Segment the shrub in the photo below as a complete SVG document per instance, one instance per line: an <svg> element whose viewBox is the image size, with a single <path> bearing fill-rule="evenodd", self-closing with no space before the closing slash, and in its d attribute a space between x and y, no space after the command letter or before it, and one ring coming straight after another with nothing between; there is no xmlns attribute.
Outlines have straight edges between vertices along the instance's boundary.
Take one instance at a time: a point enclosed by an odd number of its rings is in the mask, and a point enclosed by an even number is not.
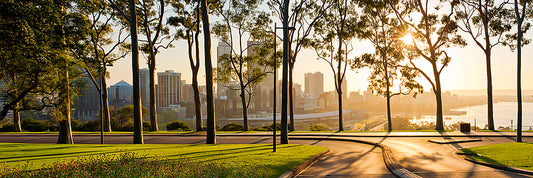
<svg viewBox="0 0 533 178"><path fill-rule="evenodd" d="M191 130L188 124L182 121L175 121L168 123L166 126L167 130L179 130L181 129L183 131L189 131Z"/></svg>
<svg viewBox="0 0 533 178"><path fill-rule="evenodd" d="M24 118L26 119L22 119L21 124L22 129L26 131L34 132L51 131L57 131L57 127L51 122L49 121L45 121L37 120L30 118Z"/></svg>
<svg viewBox="0 0 533 178"><path fill-rule="evenodd" d="M309 130L312 131L324 131L326 127L327 126L325 126L321 124L315 124L317 125L313 125L309 127Z"/></svg>
<svg viewBox="0 0 533 178"><path fill-rule="evenodd" d="M100 131L101 126L100 125L99 121L98 121L94 120L96 121L82 122L76 126L74 127L73 125L74 130L79 131Z"/></svg>
<svg viewBox="0 0 533 178"><path fill-rule="evenodd" d="M241 124L235 123L230 123L226 125L220 130L225 131L242 131L244 128L245 127Z"/></svg>
<svg viewBox="0 0 533 178"><path fill-rule="evenodd" d="M0 132L13 132L14 130L14 125L13 123L10 123L0 126Z"/></svg>

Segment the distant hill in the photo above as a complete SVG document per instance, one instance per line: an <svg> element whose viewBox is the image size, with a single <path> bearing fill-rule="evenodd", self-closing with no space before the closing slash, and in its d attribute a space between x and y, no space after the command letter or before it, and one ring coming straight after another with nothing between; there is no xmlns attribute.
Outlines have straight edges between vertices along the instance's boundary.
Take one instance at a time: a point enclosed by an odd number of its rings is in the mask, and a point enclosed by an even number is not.
<svg viewBox="0 0 533 178"><path fill-rule="evenodd" d="M444 92L448 91L454 94L456 94L460 96L482 96L486 95L486 89L477 89L473 90L447 90ZM508 95L509 96L516 96L516 90L512 89L507 89L505 90L493 90L493 95L496 96ZM522 90L522 93L523 97L532 97L533 95L533 90Z"/></svg>

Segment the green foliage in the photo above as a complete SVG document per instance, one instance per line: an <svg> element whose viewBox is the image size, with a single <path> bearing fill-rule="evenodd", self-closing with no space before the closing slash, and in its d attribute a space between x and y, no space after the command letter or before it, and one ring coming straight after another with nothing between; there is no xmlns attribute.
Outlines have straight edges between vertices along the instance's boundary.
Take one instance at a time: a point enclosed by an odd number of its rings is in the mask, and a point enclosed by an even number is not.
<svg viewBox="0 0 533 178"><path fill-rule="evenodd" d="M26 119L22 119L21 124L22 130L27 131L33 132L52 131L57 131L57 126L55 126L52 122L48 121L37 120L30 118L24 118Z"/></svg>
<svg viewBox="0 0 533 178"><path fill-rule="evenodd" d="M244 127L242 124L234 123L230 123L228 124L223 127L222 127L221 131L243 131Z"/></svg>
<svg viewBox="0 0 533 178"><path fill-rule="evenodd" d="M72 124L73 130L78 131L100 131L101 127L101 125L99 121L97 120L93 121L85 122L82 122L78 124L74 124L74 121Z"/></svg>
<svg viewBox="0 0 533 178"><path fill-rule="evenodd" d="M133 105L129 105L123 107L116 110L115 109L111 111L111 124L112 130L123 131L133 131L134 126L133 123L133 113L134 107ZM147 108L143 107L142 108L142 117L147 117L148 113L149 112ZM149 126L151 124L147 124L143 121L143 125L144 129L142 130L146 130L146 126L148 125Z"/></svg>
<svg viewBox="0 0 533 178"><path fill-rule="evenodd" d="M172 130L185 131L189 131L191 130L189 126L189 124L188 126L185 122L179 121L173 121L175 122L171 122L166 125L167 130Z"/></svg>
<svg viewBox="0 0 533 178"><path fill-rule="evenodd" d="M364 27L359 30L357 35L361 38L369 40L376 49L374 53L367 53L356 59L352 65L352 69L363 67L369 67L372 71L369 77L369 84L368 88L379 95L386 97L390 97L401 94L405 95L409 94L414 90L413 97L419 93L423 92L422 86L414 79L419 76L419 72L410 68L402 67L401 66L409 56L406 48L409 46L401 39L408 34L406 32L407 26L402 26L394 14L394 12L389 3L398 3L398 1L362 1L360 5L363 9L360 24ZM395 87L394 82L399 82L397 86L400 92L393 93L391 88Z"/></svg>
<svg viewBox="0 0 533 178"><path fill-rule="evenodd" d="M309 127L309 130L312 131L325 131L327 127L326 125L320 124L315 124L317 125L313 125Z"/></svg>

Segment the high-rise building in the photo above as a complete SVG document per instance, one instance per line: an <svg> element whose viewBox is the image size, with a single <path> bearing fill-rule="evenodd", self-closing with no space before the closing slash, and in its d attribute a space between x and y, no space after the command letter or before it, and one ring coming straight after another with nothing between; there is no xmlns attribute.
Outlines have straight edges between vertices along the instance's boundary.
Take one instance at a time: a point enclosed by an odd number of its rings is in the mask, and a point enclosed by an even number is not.
<svg viewBox="0 0 533 178"><path fill-rule="evenodd" d="M110 105L112 105L116 107L114 108L119 108L127 105L131 105L132 104L133 92L133 86L122 80L122 81L119 82L113 85L108 88L108 96Z"/></svg>
<svg viewBox="0 0 533 178"><path fill-rule="evenodd" d="M82 89L84 90L83 95L75 100L76 106L77 106L75 112L73 115L75 118L83 121L96 119L97 115L100 111L99 108L100 96L98 90L95 86L93 82L87 76L83 76L78 79L82 84L83 82L85 87ZM99 82L98 79L97 82Z"/></svg>
<svg viewBox="0 0 533 178"><path fill-rule="evenodd" d="M167 70L164 72L159 72L157 73L158 79L158 90L156 100L157 98L157 107L169 107L172 105L176 105L180 104L181 79L181 73L176 73L172 70Z"/></svg>
<svg viewBox="0 0 533 178"><path fill-rule="evenodd" d="M346 77L347 79L346 75L343 79L341 86L342 92L342 96L343 98L341 99L346 100L348 95L347 86L347 81Z"/></svg>
<svg viewBox="0 0 533 178"><path fill-rule="evenodd" d="M324 91L324 77L323 73L319 72L314 72L316 73L305 73L305 92L307 95L319 97Z"/></svg>
<svg viewBox="0 0 533 178"><path fill-rule="evenodd" d="M221 40L222 41L219 41L217 48L217 68L222 68L222 56L231 54L231 46L227 43ZM216 88L217 86L217 91L216 95L219 99L222 96L227 96L224 91L226 91L221 83L217 83Z"/></svg>
<svg viewBox="0 0 533 178"><path fill-rule="evenodd" d="M144 107L149 108L150 102L150 92L149 85L150 79L149 74L149 70L145 68L146 69L140 69L139 72L140 87L141 99L141 105Z"/></svg>

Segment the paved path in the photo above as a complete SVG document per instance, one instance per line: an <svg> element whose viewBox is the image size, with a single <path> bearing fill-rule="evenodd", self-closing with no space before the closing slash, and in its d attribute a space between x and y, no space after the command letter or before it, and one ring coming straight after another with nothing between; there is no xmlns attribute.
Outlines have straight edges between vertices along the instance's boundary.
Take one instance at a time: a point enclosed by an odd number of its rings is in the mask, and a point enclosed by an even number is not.
<svg viewBox="0 0 533 178"><path fill-rule="evenodd" d="M418 136L414 137L400 137L396 136L388 137L367 136L349 137L351 139L363 140L382 143L390 147L394 155L401 165L414 173L423 177L526 177L525 175L507 172L471 163L452 153L462 148L515 141L513 137L481 137L483 141L479 142L448 144L439 144L428 142L429 139L443 139L442 137L436 138L433 133L424 133L431 136L427 137ZM301 140L291 139L289 143L316 145L330 148L332 152L302 173L300 177L324 177L328 176L339 177L345 176L350 177L356 176L369 177L391 177L383 162L380 149L373 146L357 143L337 141ZM152 135L144 135L145 144L200 144L205 143L205 136L186 136L168 135L164 136ZM217 143L224 144L249 143L271 143L271 137L265 134L243 135L226 134L217 136ZM0 142L35 143L55 143L58 135L40 135L24 136L0 135ZM106 143L121 143L125 144L132 143L132 136L126 135L110 135L106 137ZM97 144L100 140L98 135L90 136L74 136L75 143L90 143ZM460 137L451 137L446 139L464 139L465 136L457 135ZM524 141L533 142L533 137L525 137ZM327 134L319 137L333 137ZM372 133L369 135L378 135L382 133Z"/></svg>

